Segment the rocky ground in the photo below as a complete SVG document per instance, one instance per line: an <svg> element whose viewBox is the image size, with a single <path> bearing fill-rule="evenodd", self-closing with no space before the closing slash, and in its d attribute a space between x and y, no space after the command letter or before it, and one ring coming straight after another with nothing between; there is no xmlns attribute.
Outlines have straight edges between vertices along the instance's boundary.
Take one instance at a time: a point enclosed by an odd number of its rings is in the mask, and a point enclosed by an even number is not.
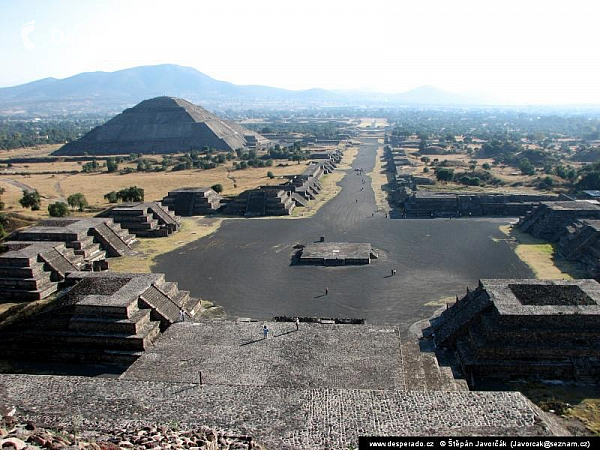
<svg viewBox="0 0 600 450"><path fill-rule="evenodd" d="M79 449L102 450L137 449L192 449L203 450L264 449L261 445L255 443L251 436L229 436L219 431L208 428L200 428L188 430L181 430L175 425L169 427L165 426L151 426L126 428L109 431L91 430L87 429L80 432L72 432L62 429L50 429L39 427L32 421L21 421L11 415L5 415L0 423L0 448L21 450L36 449Z"/></svg>

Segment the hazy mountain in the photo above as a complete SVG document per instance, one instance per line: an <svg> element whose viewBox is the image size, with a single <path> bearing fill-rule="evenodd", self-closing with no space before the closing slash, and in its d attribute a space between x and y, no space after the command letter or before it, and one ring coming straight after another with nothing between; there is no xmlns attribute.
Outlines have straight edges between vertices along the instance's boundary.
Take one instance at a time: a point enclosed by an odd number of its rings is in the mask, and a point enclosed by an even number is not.
<svg viewBox="0 0 600 450"><path fill-rule="evenodd" d="M401 94L362 93L353 91L335 92L322 89L313 89L296 91L257 85L238 85L214 79L193 68L166 64L151 66L143 66L111 72L86 72L63 79L48 78L13 87L0 88L0 114L17 112L33 114L78 113L114 113L148 98L165 95L184 98L198 104L214 108L238 107L242 108L335 105L388 104L459 104L476 103L475 101L428 86L423 86Z"/></svg>

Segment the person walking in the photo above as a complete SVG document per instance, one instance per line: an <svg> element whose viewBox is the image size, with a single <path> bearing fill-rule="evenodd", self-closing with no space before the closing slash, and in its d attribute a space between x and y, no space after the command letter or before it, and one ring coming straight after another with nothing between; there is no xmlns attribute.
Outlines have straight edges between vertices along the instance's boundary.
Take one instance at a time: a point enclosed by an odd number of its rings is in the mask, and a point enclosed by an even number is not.
<svg viewBox="0 0 600 450"><path fill-rule="evenodd" d="M263 339L267 339L268 337L269 330L266 324L264 324L263 327Z"/></svg>
<svg viewBox="0 0 600 450"><path fill-rule="evenodd" d="M328 295L328 289L326 286L325 291L325 295Z"/></svg>
<svg viewBox="0 0 600 450"><path fill-rule="evenodd" d="M179 321L181 322L185 322L185 313L183 309L184 308L180 308L179 315Z"/></svg>
<svg viewBox="0 0 600 450"><path fill-rule="evenodd" d="M300 322L298 317L296 317L295 322L296 327L296 331L299 331L299 326Z"/></svg>

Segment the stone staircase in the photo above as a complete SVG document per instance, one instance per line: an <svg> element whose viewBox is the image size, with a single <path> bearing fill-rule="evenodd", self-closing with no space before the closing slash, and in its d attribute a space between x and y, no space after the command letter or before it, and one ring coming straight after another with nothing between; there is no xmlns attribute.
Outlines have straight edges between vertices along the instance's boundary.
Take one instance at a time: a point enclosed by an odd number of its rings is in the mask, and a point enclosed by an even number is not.
<svg viewBox="0 0 600 450"><path fill-rule="evenodd" d="M222 197L211 188L201 187L195 188L189 187L187 188L182 188L169 192L167 196L162 199L162 204L172 210L179 216L185 216L204 215L214 213L219 210L222 205Z"/></svg>
<svg viewBox="0 0 600 450"><path fill-rule="evenodd" d="M180 218L174 214L158 202L142 202L138 203L128 203L114 207L100 214L99 217L110 217L116 224L138 237L165 237L179 230L180 228Z"/></svg>
<svg viewBox="0 0 600 450"><path fill-rule="evenodd" d="M180 320L180 310L183 309L187 317L193 318L201 309L201 300L192 298L187 291L180 291L176 282L163 282L153 284L145 292L140 295L140 302L144 307L151 308L153 320L158 320L161 324L161 329L164 330L170 325Z"/></svg>
<svg viewBox="0 0 600 450"><path fill-rule="evenodd" d="M454 377L452 368L448 366L440 366L431 341L419 341L412 339L401 343L401 347L402 367L404 372L405 388L408 391L468 391L469 389L466 380Z"/></svg>

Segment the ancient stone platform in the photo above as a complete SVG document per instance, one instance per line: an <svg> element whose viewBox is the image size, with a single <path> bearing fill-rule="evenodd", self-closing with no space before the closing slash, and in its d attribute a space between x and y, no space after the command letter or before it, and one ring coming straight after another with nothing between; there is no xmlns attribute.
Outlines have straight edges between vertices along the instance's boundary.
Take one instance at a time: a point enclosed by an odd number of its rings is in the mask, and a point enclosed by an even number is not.
<svg viewBox="0 0 600 450"><path fill-rule="evenodd" d="M107 256L122 256L132 252L132 247L136 242L135 237L124 230L110 218L67 218L63 219L49 219L41 221L35 226L18 231L15 239L23 241L51 241L64 242L67 247L74 249L75 254L83 256L84 260L88 262L103 260Z"/></svg>
<svg viewBox="0 0 600 450"><path fill-rule="evenodd" d="M359 435L501 435L539 435L566 434L565 430L552 425L544 413L531 404L522 394L515 392L408 392L395 390L304 388L287 388L263 386L218 385L50 376L0 375L0 389L7 403L17 405L17 415L44 424L72 427L75 419L79 428L108 429L131 426L176 423L181 427L208 426L224 430L233 435L248 434L273 449L346 449L352 444L356 449Z"/></svg>
<svg viewBox="0 0 600 450"><path fill-rule="evenodd" d="M299 255L299 262L304 264L335 265L369 264L372 258L376 258L376 254L372 248L370 243L323 242L306 244Z"/></svg>
<svg viewBox="0 0 600 450"><path fill-rule="evenodd" d="M220 209L222 197L215 191L211 188L205 187L184 187L168 192L167 196L162 199L162 204L172 210L179 216L185 216L204 215L214 213Z"/></svg>
<svg viewBox="0 0 600 450"><path fill-rule="evenodd" d="M133 362L167 327L180 320L181 309L191 319L200 307L199 299L192 299L186 291L179 291L176 283L166 282L163 274L144 274L101 272L73 272L67 275L65 283L71 287L60 294L57 299L45 305L35 313L14 320L0 330L0 345L3 349L2 357L12 359L70 362L126 364Z"/></svg>
<svg viewBox="0 0 600 450"><path fill-rule="evenodd" d="M562 280L510 279L506 280L481 280L477 287L432 321L432 330L437 347L448 347L455 351L467 378L473 375L488 377L535 376L558 379L573 379L583 382L589 382L600 377L600 331L600 284L594 280Z"/></svg>
<svg viewBox="0 0 600 450"><path fill-rule="evenodd" d="M176 422L181 426L205 425L225 430L230 434L248 434L272 448L284 449L347 448L358 443L359 435L538 435L563 434L565 430L555 427L542 412L518 392L470 392L454 382L452 375L438 367L434 353L421 352L416 342L402 339L394 326L302 324L297 332L294 323L266 322L273 335L262 340L262 322L217 322L175 323L118 380L52 376L0 375L0 391L10 404L16 404L19 415L46 423L69 425L75 414L88 427L108 427Z"/></svg>
<svg viewBox="0 0 600 450"><path fill-rule="evenodd" d="M137 237L164 237L176 232L180 229L180 218L176 215L166 206L158 202L134 202L120 205L110 208L97 216L100 217L110 217L124 229Z"/></svg>

